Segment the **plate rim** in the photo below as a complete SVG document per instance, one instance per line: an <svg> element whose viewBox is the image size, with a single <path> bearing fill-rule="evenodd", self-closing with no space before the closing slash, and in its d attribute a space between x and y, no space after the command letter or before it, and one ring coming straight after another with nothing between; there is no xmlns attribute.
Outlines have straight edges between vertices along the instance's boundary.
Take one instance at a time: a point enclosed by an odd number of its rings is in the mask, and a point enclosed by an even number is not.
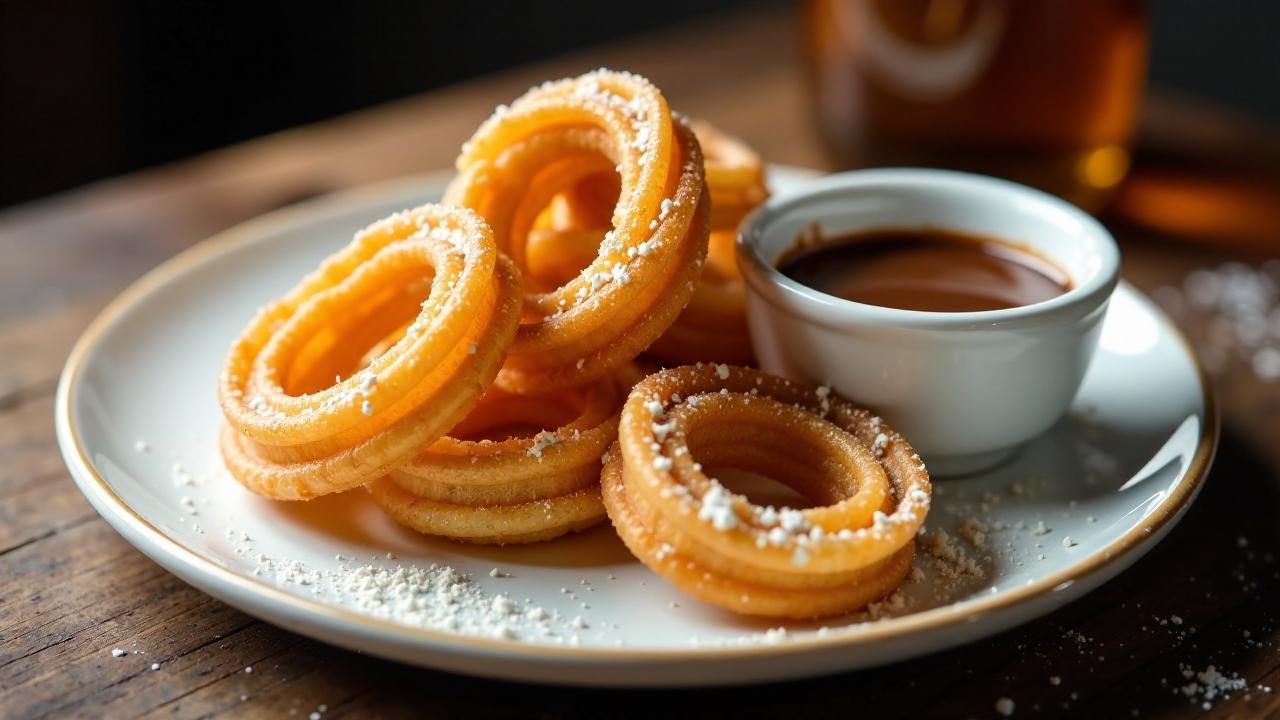
<svg viewBox="0 0 1280 720"><path fill-rule="evenodd" d="M54 411L56 441L72 478L98 514L133 547L159 563L159 559L133 539L124 527L154 544L153 550L211 585L232 587L238 595L293 611L301 624L341 621L367 634L421 642L435 649L458 652L499 653L513 659L555 659L566 661L654 662L679 663L747 657L783 657L843 649L963 626L976 616L1030 606L1066 585L1118 566L1121 572L1145 552L1144 542L1171 528L1195 499L1208 476L1220 437L1220 413L1208 373L1180 327L1146 296L1124 280L1119 284L1138 298L1170 331L1195 369L1200 388L1204 419L1196 450L1182 479L1158 507L1139 523L1074 566L996 595L983 595L920 612L864 625L855 632L792 639L780 644L666 649L571 647L512 642L405 625L299 595L225 567L180 543L128 504L95 468L72 420L72 409L87 359L105 333L156 290L224 253L263 241L277 230L317 214L341 214L343 210L415 189L445 185L453 170L437 170L350 188L308 199L238 223L182 250L129 284L96 315L73 345L58 381ZM773 166L780 170L813 173L805 168Z"/></svg>

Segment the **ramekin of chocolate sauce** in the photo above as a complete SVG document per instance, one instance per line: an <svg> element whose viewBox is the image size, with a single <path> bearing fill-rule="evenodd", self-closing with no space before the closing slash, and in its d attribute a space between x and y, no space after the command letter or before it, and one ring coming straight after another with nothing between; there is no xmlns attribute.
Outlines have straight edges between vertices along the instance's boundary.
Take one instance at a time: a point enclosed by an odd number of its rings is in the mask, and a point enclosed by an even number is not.
<svg viewBox="0 0 1280 720"><path fill-rule="evenodd" d="M823 177L774 196L744 223L736 249L747 287L747 310L756 356L764 370L823 384L883 415L918 450L934 475L957 475L984 469L1007 458L1018 446L1049 428L1067 410L1096 349L1101 322L1119 276L1119 252L1110 234L1090 216L1059 199L1021 185L982 176L940 170L888 169L856 171Z"/></svg>

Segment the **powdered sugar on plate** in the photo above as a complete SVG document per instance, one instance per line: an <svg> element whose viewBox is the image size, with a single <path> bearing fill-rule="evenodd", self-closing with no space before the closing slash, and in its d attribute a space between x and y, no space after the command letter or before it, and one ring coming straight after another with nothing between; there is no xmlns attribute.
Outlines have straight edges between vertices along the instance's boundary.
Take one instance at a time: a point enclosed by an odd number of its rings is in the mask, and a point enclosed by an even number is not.
<svg viewBox="0 0 1280 720"><path fill-rule="evenodd" d="M559 612L517 600L505 594L493 595L483 589L468 575L450 566L433 563L428 565L339 562L338 568L314 568L300 561L275 556L259 550L253 539L229 529L235 554L253 560L255 576L268 579L281 586L305 590L313 595L322 596L369 617L418 628L498 639L561 644L574 643L579 631L588 627L580 615L566 621ZM488 575L495 578L510 576L494 568Z"/></svg>

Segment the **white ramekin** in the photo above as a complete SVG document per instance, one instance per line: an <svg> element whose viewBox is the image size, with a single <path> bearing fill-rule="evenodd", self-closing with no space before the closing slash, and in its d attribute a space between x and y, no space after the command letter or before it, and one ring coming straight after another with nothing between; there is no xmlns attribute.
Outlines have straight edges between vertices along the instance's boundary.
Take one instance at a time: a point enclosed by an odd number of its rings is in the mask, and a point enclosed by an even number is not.
<svg viewBox="0 0 1280 720"><path fill-rule="evenodd" d="M766 371L832 386L839 393L877 411L913 444L934 474L961 474L989 467L1055 423L1070 405L1096 348L1102 318L1119 276L1120 255L1112 236L1089 215L1062 200L1024 186L984 176L929 169L875 169L829 175L773 197L744 222L737 244L737 258L746 282L748 319L757 360ZM811 224L827 235L882 229L944 229L994 237L1033 248L1067 271L1073 289L1051 300L1011 309L957 313L912 311L861 304L819 292L782 275L774 265Z"/></svg>

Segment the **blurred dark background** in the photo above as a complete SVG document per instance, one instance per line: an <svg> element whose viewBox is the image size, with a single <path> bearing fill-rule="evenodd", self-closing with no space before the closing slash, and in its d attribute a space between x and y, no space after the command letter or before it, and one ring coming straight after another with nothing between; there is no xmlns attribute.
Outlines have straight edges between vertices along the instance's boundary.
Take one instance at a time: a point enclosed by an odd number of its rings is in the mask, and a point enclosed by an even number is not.
<svg viewBox="0 0 1280 720"><path fill-rule="evenodd" d="M569 50L753 4L744 0L645 0L637 4L576 0L552 3L408 2L282 4L205 2L95 2L91 0L0 0L0 207L297 125L305 124ZM1147 5L1151 16L1151 86L1214 100L1261 120L1280 126L1280 49L1273 35L1280 23L1280 4L1269 0L1236 0L1213 4L1202 0L1154 0Z"/></svg>

